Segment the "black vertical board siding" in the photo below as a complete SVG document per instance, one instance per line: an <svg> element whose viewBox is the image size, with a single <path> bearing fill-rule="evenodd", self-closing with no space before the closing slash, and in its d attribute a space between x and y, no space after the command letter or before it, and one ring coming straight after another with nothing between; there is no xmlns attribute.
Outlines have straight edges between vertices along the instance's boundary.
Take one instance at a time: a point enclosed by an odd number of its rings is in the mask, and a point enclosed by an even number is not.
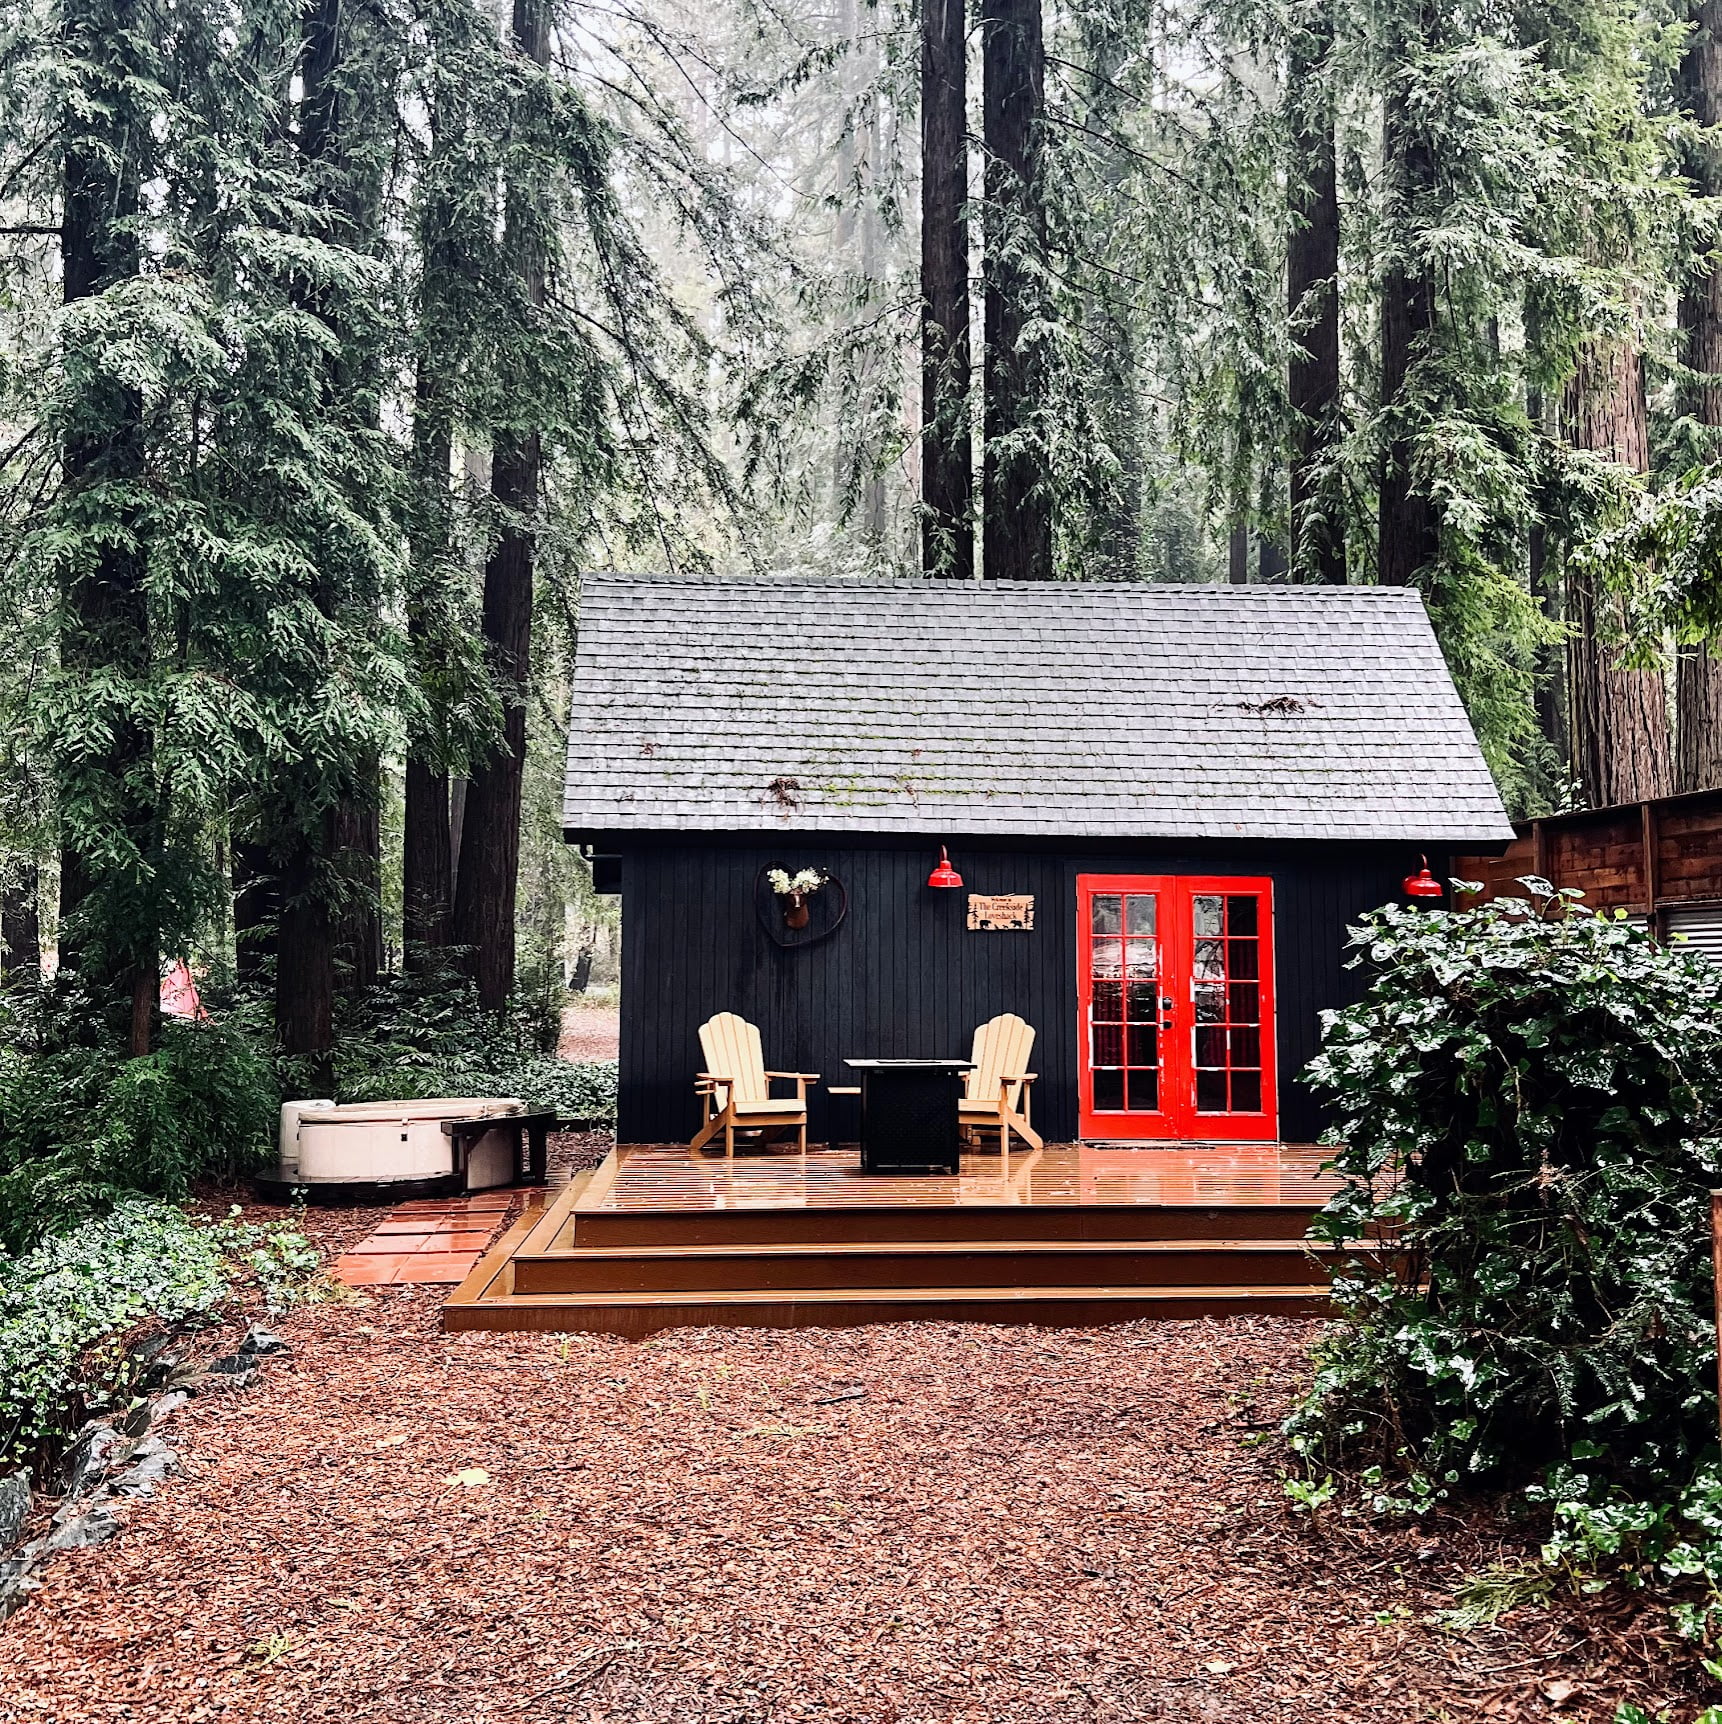
<svg viewBox="0 0 1722 1724"><path fill-rule="evenodd" d="M735 1011L760 1025L768 1067L821 1073L811 1094L810 1133L818 1141L830 1132L824 1085L851 1083L844 1057L966 1056L976 1026L1000 1012L1016 1011L1036 1028L1034 1118L1049 1140L1069 1140L1077 1130L1076 876L1084 872L1269 875L1273 878L1281 1137L1311 1142L1322 1128L1320 1110L1296 1077L1318 1046L1318 1011L1355 999L1362 978L1343 968L1345 929L1361 912L1396 897L1417 853L1405 846L1320 845L1146 846L1096 851L952 847L952 861L965 878L962 890L928 889L937 843L833 844L790 834L772 842L682 840L647 844L626 835L606 845L622 854L622 983L619 1133L624 1142L676 1141L692 1135L699 1113L692 1082L701 1062L697 1027L716 1011ZM757 872L766 865L822 867L840 877L849 895L848 919L832 937L812 947L784 950L761 927L754 907ZM1033 894L1036 927L1030 932L968 932L969 892ZM1441 878L1447 858L1431 852L1430 865Z"/></svg>

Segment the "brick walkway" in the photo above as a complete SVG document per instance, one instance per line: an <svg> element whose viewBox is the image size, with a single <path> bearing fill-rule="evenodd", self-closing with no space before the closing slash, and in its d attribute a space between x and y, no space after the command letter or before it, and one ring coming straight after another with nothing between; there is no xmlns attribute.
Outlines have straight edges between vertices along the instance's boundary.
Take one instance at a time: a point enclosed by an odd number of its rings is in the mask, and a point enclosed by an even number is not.
<svg viewBox="0 0 1722 1724"><path fill-rule="evenodd" d="M373 1233L335 1261L334 1277L350 1286L409 1283L459 1283L482 1255L515 1202L514 1194L505 1191L444 1199L428 1199L406 1203L390 1212Z"/></svg>

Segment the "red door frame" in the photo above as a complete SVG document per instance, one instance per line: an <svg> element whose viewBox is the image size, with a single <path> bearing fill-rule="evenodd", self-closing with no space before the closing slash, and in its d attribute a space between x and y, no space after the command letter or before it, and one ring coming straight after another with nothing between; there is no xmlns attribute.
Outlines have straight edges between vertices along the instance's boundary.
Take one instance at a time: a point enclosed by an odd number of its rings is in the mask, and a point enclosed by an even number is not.
<svg viewBox="0 0 1722 1724"><path fill-rule="evenodd" d="M1078 968L1079 1130L1081 1137L1114 1140L1272 1141L1277 1138L1277 1019L1274 980L1273 884L1270 877L1082 874L1077 877ZM1097 1112L1094 1106L1090 1014L1093 982L1091 898L1097 894L1153 893L1159 898L1156 918L1160 955L1156 1000L1172 999L1172 1008L1160 1014L1158 1109L1154 1113ZM1260 1111L1248 1113L1198 1113L1195 1098L1194 899L1200 895L1254 894L1258 900Z"/></svg>

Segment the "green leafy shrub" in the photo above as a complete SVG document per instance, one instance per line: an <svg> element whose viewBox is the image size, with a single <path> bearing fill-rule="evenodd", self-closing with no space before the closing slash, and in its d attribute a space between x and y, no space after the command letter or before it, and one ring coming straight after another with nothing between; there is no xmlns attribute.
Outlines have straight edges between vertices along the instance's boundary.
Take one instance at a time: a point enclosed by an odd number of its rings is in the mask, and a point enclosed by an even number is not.
<svg viewBox="0 0 1722 1724"><path fill-rule="evenodd" d="M272 1143L277 1096L275 1075L266 1053L237 1021L165 1020L154 1052L132 1060L108 1041L69 1041L61 1035L59 1010L51 998L14 1009L10 1035L0 1043L0 1243L16 1251L49 1226L60 1228L133 1192L180 1199L203 1177L236 1178L263 1164Z"/></svg>
<svg viewBox="0 0 1722 1724"><path fill-rule="evenodd" d="M521 1096L531 1108L553 1110L559 1119L613 1123L616 1116L618 1066L616 1061L571 1062L543 1057L493 1075L492 1092Z"/></svg>
<svg viewBox="0 0 1722 1724"><path fill-rule="evenodd" d="M385 979L356 1000L344 1003L337 1025L336 1072L337 1097L344 1102L468 1095L519 1095L533 1108L554 1110L560 1118L615 1119L616 1062L565 1062L545 1053L541 1013L535 1008L499 1016L481 1010L473 984L461 978L396 976Z"/></svg>
<svg viewBox="0 0 1722 1724"><path fill-rule="evenodd" d="M229 1297L239 1272L259 1278L275 1299L317 1265L316 1252L292 1230L259 1228L234 1221L201 1223L170 1204L133 1198L118 1202L108 1214L43 1240L21 1256L0 1258L0 1465L42 1459L90 1413L113 1401L127 1386L131 1343L142 1329L170 1327L211 1314Z"/></svg>
<svg viewBox="0 0 1722 1724"><path fill-rule="evenodd" d="M1395 1231L1403 1257L1340 1283L1343 1318L1321 1346L1314 1390L1289 1425L1295 1446L1320 1470L1383 1460L1449 1487L1472 1481L1534 1483L1572 1519L1581 1503L1675 1502L1714 1450L1717 1418L1708 1189L1719 1182L1716 1130L1722 1093L1722 971L1617 919L1594 916L1536 881L1538 910L1518 900L1452 913L1383 908L1352 935L1373 980L1359 1004L1325 1016L1323 1045L1308 1077L1334 1103L1338 1169L1349 1181L1317 1222L1328 1240Z"/></svg>

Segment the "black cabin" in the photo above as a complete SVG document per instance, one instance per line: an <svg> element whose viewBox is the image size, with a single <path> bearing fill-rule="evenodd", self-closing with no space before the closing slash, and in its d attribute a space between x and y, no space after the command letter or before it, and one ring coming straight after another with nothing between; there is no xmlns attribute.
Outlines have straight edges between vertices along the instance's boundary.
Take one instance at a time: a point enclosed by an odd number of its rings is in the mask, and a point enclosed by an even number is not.
<svg viewBox="0 0 1722 1724"><path fill-rule="evenodd" d="M760 1026L767 1064L846 1084L845 1057L966 1056L977 1024L1008 1010L1035 1026L1035 1121L1049 1141L1311 1141L1322 1123L1298 1076L1317 1043L1319 1012L1350 997L1343 932L1359 912L1396 897L1423 860L1444 881L1450 852L1504 844L1511 830L1417 594L1394 588L602 577L584 583L567 771L566 837L591 847L599 888L622 893L621 1142L681 1141L695 1130L699 1025L717 1011L735 1011ZM814 1136L827 1132L822 1084L810 1096Z"/></svg>

